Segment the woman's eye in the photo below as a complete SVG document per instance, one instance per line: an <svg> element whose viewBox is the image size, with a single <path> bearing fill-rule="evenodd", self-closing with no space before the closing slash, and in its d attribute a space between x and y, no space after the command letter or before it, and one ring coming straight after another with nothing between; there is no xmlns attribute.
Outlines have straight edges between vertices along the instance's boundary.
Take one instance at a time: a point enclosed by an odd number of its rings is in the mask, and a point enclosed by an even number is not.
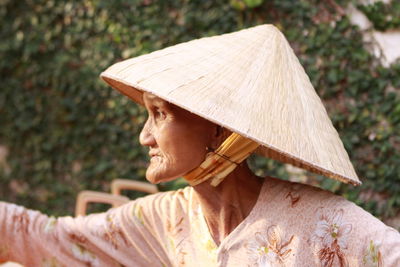
<svg viewBox="0 0 400 267"><path fill-rule="evenodd" d="M155 112L155 117L159 119L165 119L166 115L165 114L163 111L157 109Z"/></svg>

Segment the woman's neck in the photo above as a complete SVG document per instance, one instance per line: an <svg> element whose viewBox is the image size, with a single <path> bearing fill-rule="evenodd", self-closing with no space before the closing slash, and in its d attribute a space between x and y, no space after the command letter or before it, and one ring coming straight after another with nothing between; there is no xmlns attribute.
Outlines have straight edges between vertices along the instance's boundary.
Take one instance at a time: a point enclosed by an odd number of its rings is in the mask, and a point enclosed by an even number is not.
<svg viewBox="0 0 400 267"><path fill-rule="evenodd" d="M202 183L193 187L195 191L212 236L217 245L237 227L249 214L256 203L259 195L263 180L254 175L245 162L236 168L230 175L228 175L220 185L216 187L211 186L208 181Z"/></svg>

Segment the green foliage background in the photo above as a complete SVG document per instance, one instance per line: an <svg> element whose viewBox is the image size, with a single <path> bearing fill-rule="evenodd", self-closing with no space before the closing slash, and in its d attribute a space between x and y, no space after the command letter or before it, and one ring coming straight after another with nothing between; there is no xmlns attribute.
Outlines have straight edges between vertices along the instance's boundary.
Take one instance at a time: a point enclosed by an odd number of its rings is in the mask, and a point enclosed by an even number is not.
<svg viewBox="0 0 400 267"><path fill-rule="evenodd" d="M221 1L181 0L162 1L146 0L137 1L119 0L115 1L99 0L69 1L49 0L0 0L0 73L1 77L0 106L0 145L8 147L7 164L0 165L0 199L13 202L56 215L72 214L76 195L82 189L109 191L109 180L120 176L143 181L147 160L146 151L138 144L138 134L145 117L144 110L102 83L98 77L101 71L115 62L199 37L215 35L265 23L273 23L284 32L304 66L327 109L363 182L362 187L356 188L310 174L312 183L347 197L382 219L394 216L400 208L400 64L384 67L364 49L360 29L351 25L343 10L350 1L284 0L245 0ZM399 27L399 22L387 16L378 16L369 10L380 9L394 15L399 14L400 6L374 5L362 8L380 31ZM267 170L268 174L285 178L289 177L284 167L269 160L257 158L252 161L253 168L258 172ZM172 189L182 185L181 180L173 183L159 185L162 190Z"/></svg>

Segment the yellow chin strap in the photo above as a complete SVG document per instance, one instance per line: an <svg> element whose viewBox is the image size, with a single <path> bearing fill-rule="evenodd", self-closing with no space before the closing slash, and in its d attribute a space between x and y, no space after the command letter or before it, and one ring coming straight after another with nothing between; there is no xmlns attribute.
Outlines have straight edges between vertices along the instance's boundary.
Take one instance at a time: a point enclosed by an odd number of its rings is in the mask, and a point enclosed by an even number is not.
<svg viewBox="0 0 400 267"><path fill-rule="evenodd" d="M236 133L232 133L221 145L216 151L210 152L206 155L206 159L196 168L184 176L190 185L195 186L211 178L212 178L210 185L214 186L218 186L223 180L227 176L259 146L259 144Z"/></svg>

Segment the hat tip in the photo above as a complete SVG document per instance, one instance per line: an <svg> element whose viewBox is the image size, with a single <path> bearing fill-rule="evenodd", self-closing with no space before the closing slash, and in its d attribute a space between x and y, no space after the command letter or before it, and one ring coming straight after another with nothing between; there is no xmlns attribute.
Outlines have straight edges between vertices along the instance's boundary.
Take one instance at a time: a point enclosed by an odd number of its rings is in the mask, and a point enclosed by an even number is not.
<svg viewBox="0 0 400 267"><path fill-rule="evenodd" d="M249 29L253 29L256 30L259 32L263 34L269 35L282 36L283 36L283 34L280 29L276 26L272 24L261 24L263 25L259 25Z"/></svg>

